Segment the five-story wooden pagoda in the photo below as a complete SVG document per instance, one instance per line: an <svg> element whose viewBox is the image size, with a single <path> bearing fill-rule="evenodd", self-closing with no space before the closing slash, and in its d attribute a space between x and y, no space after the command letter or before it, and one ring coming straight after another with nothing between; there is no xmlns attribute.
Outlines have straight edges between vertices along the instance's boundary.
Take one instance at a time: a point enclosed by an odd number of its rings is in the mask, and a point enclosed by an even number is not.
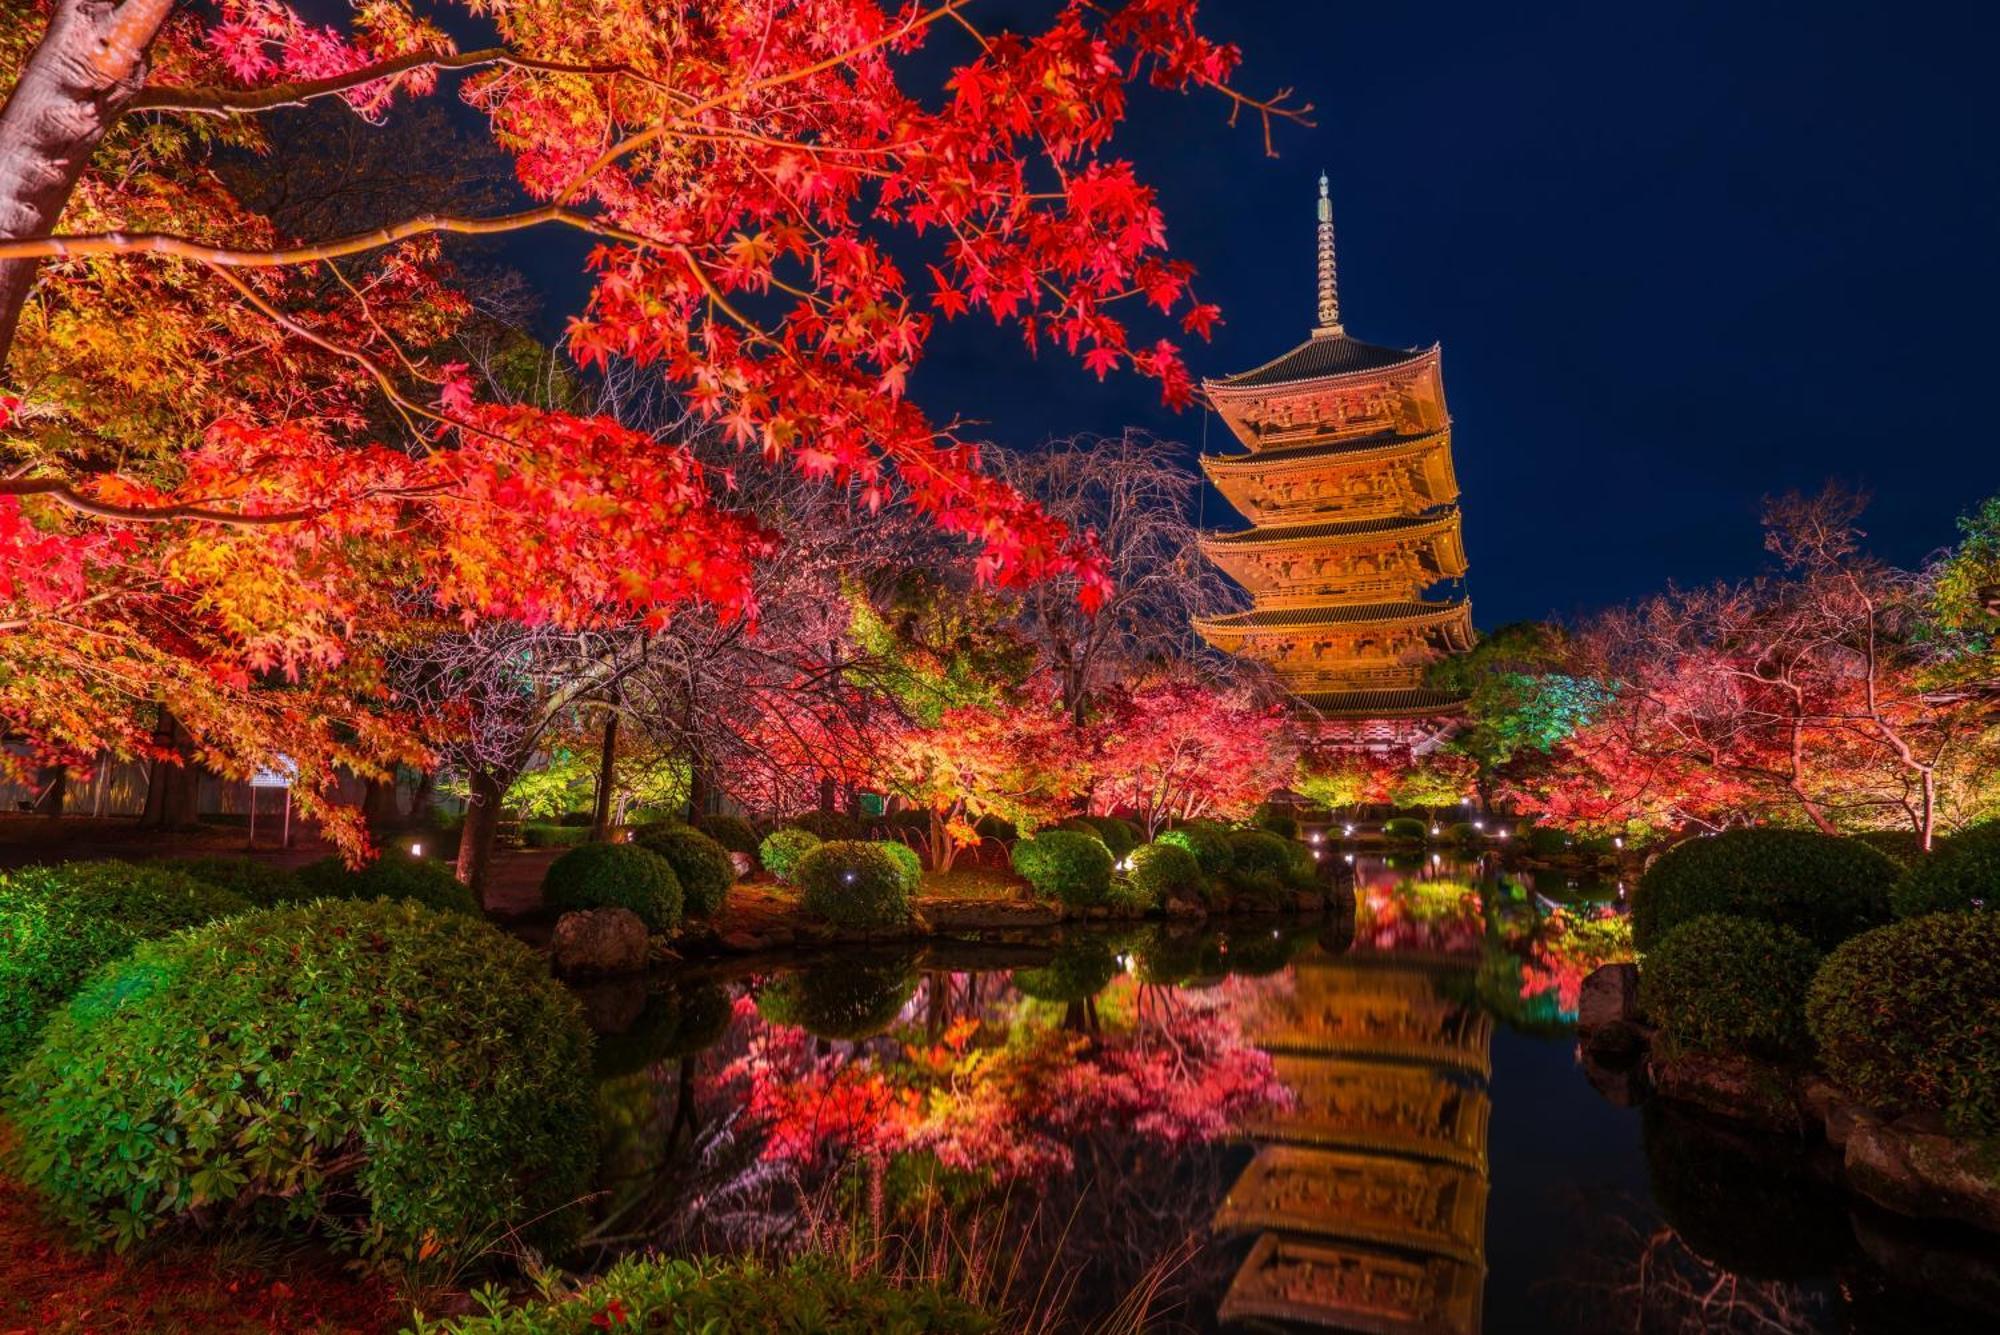
<svg viewBox="0 0 2000 1335"><path fill-rule="evenodd" d="M1465 651L1474 641L1469 605L1459 585L1467 569L1437 345L1421 350L1385 349L1348 336L1341 321L1328 183L1322 174L1318 210L1318 324L1307 341L1262 367L1203 384L1210 403L1248 453L1202 457L1203 469L1218 491L1253 524L1249 530L1205 536L1204 553L1253 595L1248 611L1196 621L1196 628L1212 646L1266 662L1295 695L1324 743L1383 748L1423 747L1449 727L1463 701L1422 685L1426 666L1441 654Z"/></svg>

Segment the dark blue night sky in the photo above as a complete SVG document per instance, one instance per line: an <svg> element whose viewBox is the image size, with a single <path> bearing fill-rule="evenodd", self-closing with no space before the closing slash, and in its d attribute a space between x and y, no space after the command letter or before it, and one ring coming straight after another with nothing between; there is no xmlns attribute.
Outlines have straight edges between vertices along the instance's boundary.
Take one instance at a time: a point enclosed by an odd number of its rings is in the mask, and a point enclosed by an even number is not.
<svg viewBox="0 0 2000 1335"><path fill-rule="evenodd" d="M1206 28L1244 47L1246 91L1291 87L1316 106L1317 128L1279 127L1279 159L1265 159L1255 127L1227 128L1220 98L1143 93L1119 148L1161 192L1174 252L1198 265L1200 295L1223 305L1228 324L1189 356L1198 377L1247 370L1305 338L1313 317L1313 204L1321 168L1332 176L1345 324L1357 338L1397 345L1443 344L1477 620L1487 628L1524 617L1582 612L1662 587L1750 573L1764 562L1756 521L1762 496L1837 479L1872 491L1871 541L1884 557L1911 564L1952 539L1954 518L2000 487L2000 442L1987 416L2000 301L2000 172L1995 168L1992 58L2000 26L1986 6L1772 2L1494 4L1488 0L1205 0ZM912 391L941 418L962 415L1008 446L1133 425L1199 447L1205 414L1165 412L1148 382L1115 376L1103 385L1059 352L1031 360L1012 334L962 319L935 338ZM508 256L550 291L552 318L579 289L577 239L540 236ZM989 25L1025 24L1047 5L1005 0L978 6ZM1212 526L1238 523L1210 492L1204 516ZM941 79L952 34L924 56ZM1218 420L1208 424L1211 449L1227 444Z"/></svg>
<svg viewBox="0 0 2000 1335"><path fill-rule="evenodd" d="M1320 167L1332 175L1345 318L1355 336L1391 344L1442 342L1479 623L1585 610L1679 582L1752 572L1763 560L1755 521L1762 495L1839 478L1873 491L1872 540L1883 556L1910 563L1951 538L1953 517L2000 486L2000 441L1987 418L2000 283L1991 57L1999 30L1973 6L1732 3L1662 4L1337 3L1332 0L1207 0L1208 28L1244 46L1246 90L1291 86L1317 107L1318 129L1280 129L1280 159L1264 159L1254 129L1228 130L1212 99L1148 97L1122 146L1161 191L1175 251L1198 265L1202 295L1223 305L1229 325L1190 357L1199 376L1243 371L1302 340L1312 321L1312 203ZM1059 354L1031 361L990 329L959 326L937 340L916 384L924 403L984 420L993 439L1024 446L1052 434L1140 425L1197 445L1203 413L1169 414L1142 381L1097 381ZM1211 492L1208 521L1233 521Z"/></svg>

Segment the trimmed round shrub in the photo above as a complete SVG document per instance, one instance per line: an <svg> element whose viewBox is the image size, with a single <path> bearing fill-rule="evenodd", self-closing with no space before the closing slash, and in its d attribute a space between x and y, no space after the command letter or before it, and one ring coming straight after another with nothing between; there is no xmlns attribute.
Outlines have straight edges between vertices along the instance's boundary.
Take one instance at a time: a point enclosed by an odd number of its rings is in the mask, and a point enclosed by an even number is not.
<svg viewBox="0 0 2000 1335"><path fill-rule="evenodd" d="M660 823L637 828L632 835L633 843L664 858L671 865L682 889L683 911L687 917L708 919L721 910L735 879L735 868L728 851L716 840L685 824Z"/></svg>
<svg viewBox="0 0 2000 1335"><path fill-rule="evenodd" d="M1822 956L1810 941L1788 927L1741 916L1711 914L1678 925L1643 958L1640 979L1640 1009L1662 1029L1673 1049L1782 1058L1801 1055L1808 1049L1804 1002Z"/></svg>
<svg viewBox="0 0 2000 1335"><path fill-rule="evenodd" d="M1897 918L1910 918L1933 912L1950 912L2000 908L2000 821L1979 825L1937 842L1930 855L1916 854L1890 894L1890 907Z"/></svg>
<svg viewBox="0 0 2000 1335"><path fill-rule="evenodd" d="M1105 843L1094 834L1056 828L1016 842L1011 853L1012 868L1030 882L1039 896L1073 907L1089 907L1107 904L1115 861Z"/></svg>
<svg viewBox="0 0 2000 1335"><path fill-rule="evenodd" d="M480 921L407 902L326 902L248 913L138 947L130 957L101 971L49 1025L42 1044L7 1084L7 1114L20 1134L16 1168L59 1217L96 1239L128 1246L197 1214L333 1232L375 1260L468 1260L513 1226L537 1242L562 1242L591 1172L590 1041L578 1004L534 951Z"/></svg>
<svg viewBox="0 0 2000 1335"><path fill-rule="evenodd" d="M1118 975L1116 955L1108 943L1099 938L1063 944L1046 966L1013 970L1011 978L1013 986L1024 995L1042 1001L1065 1003L1085 1000L1104 990Z"/></svg>
<svg viewBox="0 0 2000 1335"><path fill-rule="evenodd" d="M668 932L680 925L683 913L683 889L669 861L645 847L629 844L590 843L568 850L550 866L542 883L542 897L547 907L564 912L606 908L627 908L638 915L650 931Z"/></svg>
<svg viewBox="0 0 2000 1335"><path fill-rule="evenodd" d="M1183 847L1194 857L1202 873L1207 876L1218 876L1229 870L1232 864L1232 855L1227 833L1221 827L1206 823L1194 822L1162 833L1155 839L1156 843Z"/></svg>
<svg viewBox="0 0 2000 1335"><path fill-rule="evenodd" d="M1069 817L1055 828L1097 835L1110 851L1115 861L1123 859L1143 842L1143 836L1137 826L1120 818L1109 816L1086 816Z"/></svg>
<svg viewBox="0 0 2000 1335"><path fill-rule="evenodd" d="M1864 933L1828 955L1812 985L1806 1014L1822 1065L1833 1080L1864 1101L1880 1106L1913 1106L1942 1111L1955 1130L1976 1135L2000 1134L2000 913L1931 913Z"/></svg>
<svg viewBox="0 0 2000 1335"><path fill-rule="evenodd" d="M212 887L238 896L251 906L261 907L301 902L311 897L296 872L255 858L212 856L193 859L167 861L155 864L165 870L182 873Z"/></svg>
<svg viewBox="0 0 2000 1335"><path fill-rule="evenodd" d="M1131 856L1131 868L1127 879L1151 907L1175 898L1206 902L1212 893L1195 855L1185 847L1162 839L1135 849Z"/></svg>
<svg viewBox="0 0 2000 1335"><path fill-rule="evenodd" d="M1229 837L1233 867L1239 872L1254 876L1264 873L1288 879L1297 877L1301 860L1310 861L1310 854L1294 842L1265 831L1245 830L1232 833Z"/></svg>
<svg viewBox="0 0 2000 1335"><path fill-rule="evenodd" d="M757 853L759 840L755 830L748 820L733 814L713 814L704 816L693 822L693 827L713 839L727 851L753 856Z"/></svg>
<svg viewBox="0 0 2000 1335"><path fill-rule="evenodd" d="M1397 817L1385 821L1382 827L1382 834L1387 839L1401 841L1422 841L1427 835L1429 827L1423 820L1411 817Z"/></svg>
<svg viewBox="0 0 2000 1335"><path fill-rule="evenodd" d="M1858 841L1806 831L1761 828L1732 830L1717 836L1689 839L1662 854L1643 875L1634 894L1631 912L1636 946L1645 952L1680 924L1705 914L1729 914L1790 926L1824 951L1889 918L1888 891L1902 870L1884 854Z"/></svg>
<svg viewBox="0 0 2000 1335"><path fill-rule="evenodd" d="M858 837L861 832L859 822L847 814L839 812L812 810L788 818L785 823L788 827L806 830L816 835L823 841L852 840Z"/></svg>
<svg viewBox="0 0 2000 1335"><path fill-rule="evenodd" d="M847 960L811 967L773 980L758 991L756 1003L760 1016L771 1023L801 1028L818 1037L844 1041L857 1041L883 1033L891 1027L915 991L918 976L906 957L889 960Z"/></svg>
<svg viewBox="0 0 2000 1335"><path fill-rule="evenodd" d="M561 1296L536 1300L488 1314L454 1318L424 1327L441 1335L594 1335L607 1324L606 1312L622 1313L611 1328L731 1332L809 1330L827 1335L984 1335L998 1326L992 1317L933 1283L900 1288L875 1273L853 1274L846 1263L813 1254L775 1267L750 1259L626 1257L604 1274Z"/></svg>
<svg viewBox="0 0 2000 1335"><path fill-rule="evenodd" d="M897 865L904 879L906 891L911 897L917 894L922 884L923 868L921 859L914 849L899 840L882 840L881 846Z"/></svg>
<svg viewBox="0 0 2000 1335"><path fill-rule="evenodd" d="M799 863L822 842L819 836L805 830L788 827L771 832L758 845L758 857L761 865L781 882L795 883Z"/></svg>
<svg viewBox="0 0 2000 1335"><path fill-rule="evenodd" d="M470 889L458 881L451 866L443 862L385 852L359 869L349 869L338 857L325 858L300 868L297 878L310 898L408 900L438 909L481 917L481 907Z"/></svg>
<svg viewBox="0 0 2000 1335"><path fill-rule="evenodd" d="M1909 867L1926 856L1918 836L1911 828L1881 831L1867 831L1848 836L1881 852L1904 867ZM1934 840L1934 847L1941 840Z"/></svg>
<svg viewBox="0 0 2000 1335"><path fill-rule="evenodd" d="M903 868L884 844L850 840L824 842L805 856L796 869L804 909L839 927L864 929L904 924L909 919L911 899Z"/></svg>
<svg viewBox="0 0 2000 1335"><path fill-rule="evenodd" d="M1464 845L1477 843L1485 837L1482 831L1469 822L1456 822L1448 828L1448 837L1454 843Z"/></svg>
<svg viewBox="0 0 2000 1335"><path fill-rule="evenodd" d="M1267 802L1259 805L1254 816L1254 823L1256 827L1289 840L1298 837L1298 822L1290 808Z"/></svg>
<svg viewBox="0 0 2000 1335"><path fill-rule="evenodd" d="M33 1047L51 1012L64 1004L96 969L129 953L138 943L250 908L244 899L165 865L94 861L0 872L0 1075L14 1068Z"/></svg>

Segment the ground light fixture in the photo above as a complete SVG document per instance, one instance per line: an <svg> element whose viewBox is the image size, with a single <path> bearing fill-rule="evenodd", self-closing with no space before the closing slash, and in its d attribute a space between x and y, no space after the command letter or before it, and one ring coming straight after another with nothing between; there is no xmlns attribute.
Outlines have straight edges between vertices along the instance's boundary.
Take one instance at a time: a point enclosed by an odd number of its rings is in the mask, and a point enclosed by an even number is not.
<svg viewBox="0 0 2000 1335"><path fill-rule="evenodd" d="M409 850L410 854L413 858L421 858L422 854L422 846L420 842L413 842L410 846Z"/></svg>

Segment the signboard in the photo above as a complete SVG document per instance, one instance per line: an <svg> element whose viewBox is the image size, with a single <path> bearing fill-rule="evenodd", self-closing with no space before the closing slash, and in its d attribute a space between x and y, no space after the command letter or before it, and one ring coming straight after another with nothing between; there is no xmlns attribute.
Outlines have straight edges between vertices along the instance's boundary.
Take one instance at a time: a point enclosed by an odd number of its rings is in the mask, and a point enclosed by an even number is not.
<svg viewBox="0 0 2000 1335"><path fill-rule="evenodd" d="M253 789L288 789L294 785L297 773L297 766L289 757L278 755L272 767L258 767L248 782Z"/></svg>

